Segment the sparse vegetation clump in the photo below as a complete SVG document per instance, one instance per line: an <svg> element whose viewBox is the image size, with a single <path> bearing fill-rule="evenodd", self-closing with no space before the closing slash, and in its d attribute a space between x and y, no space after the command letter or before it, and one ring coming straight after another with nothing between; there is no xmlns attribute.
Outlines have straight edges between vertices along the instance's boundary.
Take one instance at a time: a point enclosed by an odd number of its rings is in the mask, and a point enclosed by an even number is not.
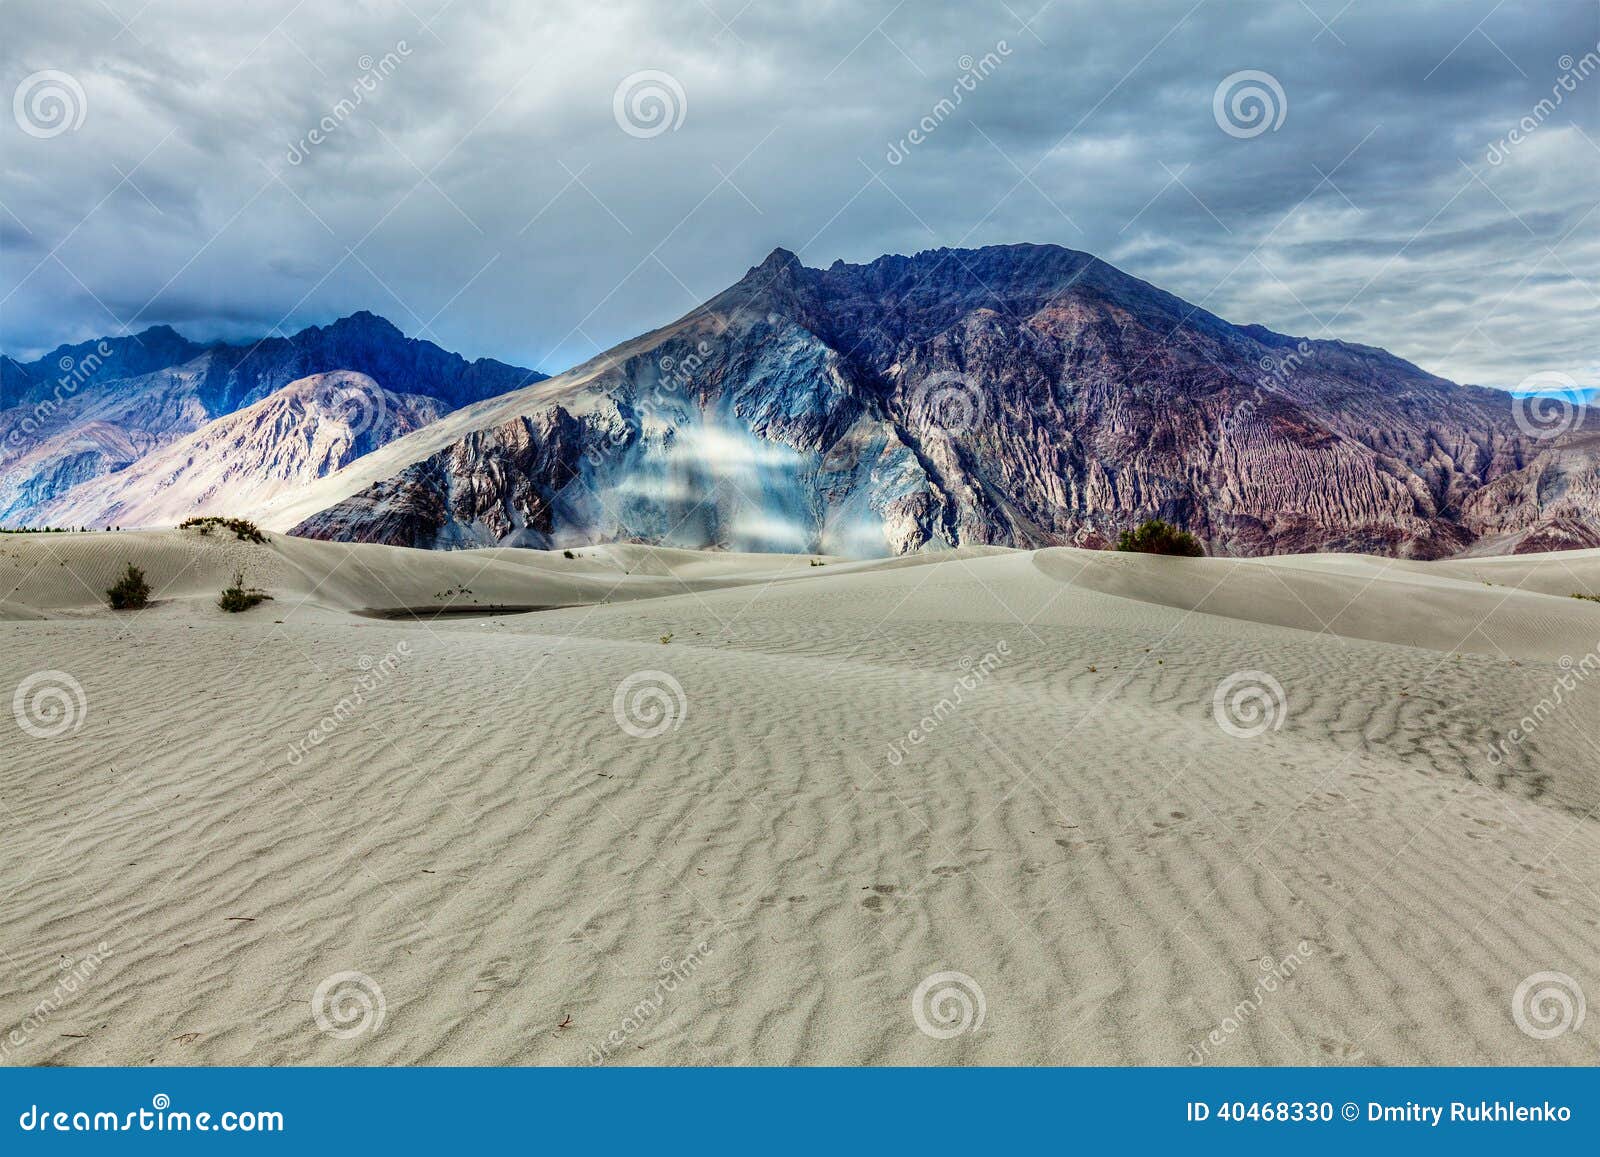
<svg viewBox="0 0 1600 1157"><path fill-rule="evenodd" d="M1159 519L1151 519L1140 525L1136 530L1120 532L1116 546L1117 551L1156 554L1183 557L1204 557L1205 551L1199 540L1193 534L1181 530Z"/></svg>
<svg viewBox="0 0 1600 1157"><path fill-rule="evenodd" d="M1574 592L1571 596L1571 598L1600 603L1600 595Z"/></svg>
<svg viewBox="0 0 1600 1157"><path fill-rule="evenodd" d="M107 592L108 605L114 610L133 610L145 608L149 603L150 589L143 571L130 563L123 575Z"/></svg>
<svg viewBox="0 0 1600 1157"><path fill-rule="evenodd" d="M264 544L268 542L266 536L253 522L243 519L214 516L196 516L186 520L178 526L180 530L195 529L203 536L209 536L213 530L224 529L232 531L240 541Z"/></svg>
<svg viewBox="0 0 1600 1157"><path fill-rule="evenodd" d="M237 571L231 585L223 589L219 597L218 604L219 608L228 613L239 613L250 609L272 598L261 589L244 586L244 572Z"/></svg>

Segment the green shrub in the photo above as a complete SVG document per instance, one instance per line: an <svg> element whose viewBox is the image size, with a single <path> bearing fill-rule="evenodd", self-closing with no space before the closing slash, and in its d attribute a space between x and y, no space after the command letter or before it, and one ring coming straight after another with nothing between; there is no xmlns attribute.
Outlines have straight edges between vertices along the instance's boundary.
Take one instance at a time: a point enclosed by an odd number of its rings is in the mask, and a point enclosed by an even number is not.
<svg viewBox="0 0 1600 1157"><path fill-rule="evenodd" d="M108 605L115 610L141 609L149 604L150 589L143 571L130 563L122 577L107 592Z"/></svg>
<svg viewBox="0 0 1600 1157"><path fill-rule="evenodd" d="M1116 547L1118 551L1156 554L1186 557L1203 557L1205 553L1201 543L1193 534L1179 529L1161 520L1148 520L1132 531L1123 531L1119 535Z"/></svg>
<svg viewBox="0 0 1600 1157"><path fill-rule="evenodd" d="M268 540L262 531L252 522L242 519L213 516L196 516L186 520L178 526L180 530L195 529L203 536L209 536L212 530L220 528L233 531L238 540L260 544L265 544Z"/></svg>
<svg viewBox="0 0 1600 1157"><path fill-rule="evenodd" d="M235 574L232 585L223 589L218 601L219 608L229 613L239 613L250 609L271 598L268 594L258 588L248 588L244 586L244 573L240 571Z"/></svg>

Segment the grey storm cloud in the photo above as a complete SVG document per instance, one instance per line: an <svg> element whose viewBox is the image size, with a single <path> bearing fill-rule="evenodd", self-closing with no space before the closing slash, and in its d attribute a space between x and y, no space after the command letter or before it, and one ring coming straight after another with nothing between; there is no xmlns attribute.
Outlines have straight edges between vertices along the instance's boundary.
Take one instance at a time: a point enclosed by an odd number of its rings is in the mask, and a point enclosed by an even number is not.
<svg viewBox="0 0 1600 1157"><path fill-rule="evenodd" d="M1112 5L1064 0L957 3L657 3L443 0L358 4L10 0L1 10L0 73L15 114L0 125L0 349L28 357L63 342L170 322L197 340L289 331L366 307L451 349L555 371L688 311L782 244L815 266L933 248L1033 240L1086 250L1234 321L1384 346L1454 380L1506 386L1551 370L1600 385L1595 323L1600 294L1600 3L1338 1ZM1218 117L1213 98L1226 77L1264 72L1267 123Z"/></svg>

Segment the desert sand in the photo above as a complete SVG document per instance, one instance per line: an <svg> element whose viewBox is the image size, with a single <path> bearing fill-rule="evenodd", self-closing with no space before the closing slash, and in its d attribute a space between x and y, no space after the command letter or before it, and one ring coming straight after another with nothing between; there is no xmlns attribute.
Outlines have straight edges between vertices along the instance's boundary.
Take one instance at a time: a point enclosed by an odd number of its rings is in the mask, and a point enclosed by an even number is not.
<svg viewBox="0 0 1600 1157"><path fill-rule="evenodd" d="M1538 997L1555 971L1600 994L1599 605L1569 595L1600 592L1600 551L1420 564L1360 556L1185 560L1074 551L970 551L867 562L610 547L446 553L168 531L0 537L0 707L0 803L0 1059L9 1064L1226 1064L1596 1063L1598 1036ZM146 569L157 601L140 612L111 613L101 595L127 561ZM273 599L239 616L216 609L216 593L239 567Z"/></svg>

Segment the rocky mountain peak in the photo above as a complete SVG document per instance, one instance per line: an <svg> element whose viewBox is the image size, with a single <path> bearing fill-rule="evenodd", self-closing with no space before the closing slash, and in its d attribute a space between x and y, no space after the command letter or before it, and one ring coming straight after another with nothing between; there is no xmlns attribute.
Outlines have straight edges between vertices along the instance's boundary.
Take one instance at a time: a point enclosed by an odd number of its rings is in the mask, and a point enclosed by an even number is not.
<svg viewBox="0 0 1600 1157"><path fill-rule="evenodd" d="M1513 421L1506 395L1450 384L1380 350L1235 325L1085 253L1047 244L925 251L815 270L781 247L688 318L623 346L598 377L575 374L571 391L545 390L523 410L502 407L457 431L450 420L328 480L327 508L298 524L300 534L416 545L560 545L620 537L678 545L869 554L968 544L1104 543L1142 519L1160 516L1200 535L1213 553L1249 554L1328 549L1436 557L1542 518L1536 506L1495 521L1467 499L1540 452ZM1502 484L1496 493L1521 496L1539 487ZM1571 511L1562 509L1564 538L1573 540Z"/></svg>

